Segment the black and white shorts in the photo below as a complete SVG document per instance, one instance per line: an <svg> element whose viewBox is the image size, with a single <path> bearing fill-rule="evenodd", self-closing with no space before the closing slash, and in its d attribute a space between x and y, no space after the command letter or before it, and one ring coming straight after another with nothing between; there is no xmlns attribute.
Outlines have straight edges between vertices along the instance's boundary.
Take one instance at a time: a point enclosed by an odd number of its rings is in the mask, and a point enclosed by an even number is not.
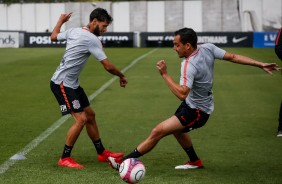
<svg viewBox="0 0 282 184"><path fill-rule="evenodd" d="M188 106L185 101L183 101L176 111L174 115L178 118L182 125L185 127L184 132L188 132L192 130L192 129L196 129L201 127L205 125L209 118L209 114L208 114L204 112L199 109L193 109Z"/></svg>
<svg viewBox="0 0 282 184"><path fill-rule="evenodd" d="M89 106L90 104L86 94L85 94L84 90L80 86L76 89L71 89L73 88L65 87L62 82L60 85L56 84L52 81L50 83L51 92L52 91L56 98L60 107L60 109L63 116L72 112L83 112L83 110L84 108Z"/></svg>

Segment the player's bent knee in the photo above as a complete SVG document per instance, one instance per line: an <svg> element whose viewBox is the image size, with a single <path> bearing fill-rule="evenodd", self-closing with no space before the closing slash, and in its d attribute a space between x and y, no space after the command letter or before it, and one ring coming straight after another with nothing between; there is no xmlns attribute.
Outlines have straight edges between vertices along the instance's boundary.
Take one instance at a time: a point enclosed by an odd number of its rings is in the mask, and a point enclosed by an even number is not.
<svg viewBox="0 0 282 184"><path fill-rule="evenodd" d="M91 123L89 124L94 123L97 122L95 120L95 116L96 116L94 111L90 108L86 108L88 109L84 109L86 110L84 111L86 115L87 120L86 123Z"/></svg>
<svg viewBox="0 0 282 184"><path fill-rule="evenodd" d="M95 123L95 113L89 113L91 114L87 114L87 118L85 119L87 119L86 123Z"/></svg>
<svg viewBox="0 0 282 184"><path fill-rule="evenodd" d="M180 138L182 135L182 133L175 133L173 134L175 138Z"/></svg>
<svg viewBox="0 0 282 184"><path fill-rule="evenodd" d="M158 140L162 138L164 136L162 131L160 131L162 130L158 128L154 128L151 132L150 137L152 139Z"/></svg>
<svg viewBox="0 0 282 184"><path fill-rule="evenodd" d="M76 124L79 126L84 127L86 123L85 121L76 121Z"/></svg>
<svg viewBox="0 0 282 184"><path fill-rule="evenodd" d="M77 125L81 126L85 126L85 125L87 121L87 117L85 116L83 116L76 119L76 121Z"/></svg>

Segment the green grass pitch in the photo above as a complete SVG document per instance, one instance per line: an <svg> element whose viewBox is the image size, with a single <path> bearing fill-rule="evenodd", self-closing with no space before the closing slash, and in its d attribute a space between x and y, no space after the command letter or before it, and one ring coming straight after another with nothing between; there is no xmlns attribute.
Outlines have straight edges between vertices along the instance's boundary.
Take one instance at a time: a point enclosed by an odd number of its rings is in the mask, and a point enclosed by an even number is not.
<svg viewBox="0 0 282 184"><path fill-rule="evenodd" d="M282 138L277 138L276 134L278 123L278 113L282 97L282 80L280 72L275 72L273 76L268 75L258 68L232 64L224 61L216 61L213 90L215 99L215 110L208 122L204 127L190 133L195 149L205 165L205 169L184 171L174 170L174 166L185 162L187 158L184 152L171 135L161 140L154 150L141 158L147 169L145 177L141 183L148 184L172 184L176 183L211 184L246 184L261 183L276 184L281 183L282 169ZM63 48L23 48L19 49L0 49L0 76L1 82L0 95L1 99L0 112L0 168L12 156L21 150L60 118L59 108L49 88L49 81L64 52ZM129 82L127 88L120 88L117 80L93 100L91 104L97 115L97 120L103 142L106 148L115 151L121 151L128 153L147 137L154 126L174 113L180 102L168 89L155 66L158 60L165 59L168 65L168 71L178 83L180 70L180 60L175 52L170 48L160 48L142 59L125 73ZM86 183L107 184L120 184L124 183L119 177L117 172L111 169L108 164L98 162L95 150L84 129L73 150L72 156L86 168L81 170L57 167L57 162L62 153L65 140L66 131L73 122L71 117L61 126L26 155L26 160L18 161L0 175L0 184L28 184L32 183L49 184L63 183L72 184ZM89 96L113 77L91 56L80 78L81 84ZM129 65L133 60L153 50L149 48L107 48L106 52L109 58L118 68L122 69ZM233 48L226 48L226 50L251 57L261 61L281 63L277 58L273 49Z"/></svg>

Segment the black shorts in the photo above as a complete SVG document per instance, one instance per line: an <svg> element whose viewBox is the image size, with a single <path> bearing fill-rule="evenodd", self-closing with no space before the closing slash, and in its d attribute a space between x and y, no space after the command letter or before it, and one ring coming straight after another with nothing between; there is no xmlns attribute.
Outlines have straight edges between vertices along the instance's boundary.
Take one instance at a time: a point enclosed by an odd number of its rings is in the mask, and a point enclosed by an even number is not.
<svg viewBox="0 0 282 184"><path fill-rule="evenodd" d="M185 101L183 101L176 111L175 114L175 115L179 120L184 127L185 127L184 132L188 132L192 130L192 129L196 129L201 127L205 125L209 118L209 114L206 113L198 109L193 109L188 106Z"/></svg>
<svg viewBox="0 0 282 184"><path fill-rule="evenodd" d="M276 45L275 48L275 52L279 59L282 61L282 45Z"/></svg>
<svg viewBox="0 0 282 184"><path fill-rule="evenodd" d="M55 84L52 80L50 83L51 92L52 91L56 98L60 107L60 109L62 113L63 116L72 112L82 112L84 108L90 105L88 98L84 91L80 86L76 89L74 89L67 87L63 86L63 82L59 85Z"/></svg>
<svg viewBox="0 0 282 184"><path fill-rule="evenodd" d="M282 61L282 28L280 28L275 41L275 52L279 59Z"/></svg>

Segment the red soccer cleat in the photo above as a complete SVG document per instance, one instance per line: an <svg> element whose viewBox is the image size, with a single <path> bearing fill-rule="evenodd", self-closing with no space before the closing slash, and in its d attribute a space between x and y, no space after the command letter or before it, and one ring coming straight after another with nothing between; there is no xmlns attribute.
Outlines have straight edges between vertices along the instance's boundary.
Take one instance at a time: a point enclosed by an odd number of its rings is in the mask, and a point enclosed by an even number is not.
<svg viewBox="0 0 282 184"><path fill-rule="evenodd" d="M122 157L123 155L123 153L119 152L120 153L115 153L108 150L104 150L102 154L99 155L98 153L98 161L103 162L107 162L108 157L119 158L117 157Z"/></svg>
<svg viewBox="0 0 282 184"><path fill-rule="evenodd" d="M201 160L200 159L194 162L189 161L187 162L183 165L176 166L175 169L196 169L203 168L204 166Z"/></svg>
<svg viewBox="0 0 282 184"><path fill-rule="evenodd" d="M65 158L61 158L58 162L58 165L62 167L77 168L83 168L85 167L77 163L72 159L74 158L68 157Z"/></svg>

